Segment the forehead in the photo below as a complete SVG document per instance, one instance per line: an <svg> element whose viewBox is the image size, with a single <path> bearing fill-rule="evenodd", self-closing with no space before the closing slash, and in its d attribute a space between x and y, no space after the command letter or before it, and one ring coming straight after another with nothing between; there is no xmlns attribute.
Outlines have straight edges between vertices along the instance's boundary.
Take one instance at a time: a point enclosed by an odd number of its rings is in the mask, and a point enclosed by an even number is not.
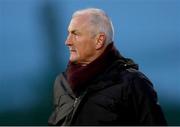
<svg viewBox="0 0 180 127"><path fill-rule="evenodd" d="M80 16L73 17L70 22L68 29L69 30L76 29L80 29L85 27L86 29L87 27L86 26L89 24L89 20L88 16L84 15L80 15Z"/></svg>

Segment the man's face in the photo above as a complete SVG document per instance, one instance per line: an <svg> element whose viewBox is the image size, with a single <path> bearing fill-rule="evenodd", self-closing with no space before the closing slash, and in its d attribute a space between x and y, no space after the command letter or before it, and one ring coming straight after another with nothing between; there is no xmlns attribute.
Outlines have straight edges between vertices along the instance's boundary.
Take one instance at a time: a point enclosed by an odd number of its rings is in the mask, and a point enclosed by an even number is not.
<svg viewBox="0 0 180 127"><path fill-rule="evenodd" d="M95 37L92 36L92 31L91 33L90 28L92 28L89 24L87 17L88 16L79 16L72 18L72 19L69 25L68 30L68 36L65 44L68 46L70 53L70 61L72 62L76 62L82 64L87 64L91 62L95 56L96 50L95 45L96 41Z"/></svg>

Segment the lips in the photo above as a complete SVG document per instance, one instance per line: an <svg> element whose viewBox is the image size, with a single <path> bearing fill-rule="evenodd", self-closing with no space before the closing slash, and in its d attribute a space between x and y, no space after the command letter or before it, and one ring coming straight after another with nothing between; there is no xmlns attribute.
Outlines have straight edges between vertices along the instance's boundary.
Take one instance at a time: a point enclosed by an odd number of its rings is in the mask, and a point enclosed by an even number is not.
<svg viewBox="0 0 180 127"><path fill-rule="evenodd" d="M69 48L70 52L76 52L76 49L74 48Z"/></svg>
<svg viewBox="0 0 180 127"><path fill-rule="evenodd" d="M76 50L70 50L70 52L76 52Z"/></svg>

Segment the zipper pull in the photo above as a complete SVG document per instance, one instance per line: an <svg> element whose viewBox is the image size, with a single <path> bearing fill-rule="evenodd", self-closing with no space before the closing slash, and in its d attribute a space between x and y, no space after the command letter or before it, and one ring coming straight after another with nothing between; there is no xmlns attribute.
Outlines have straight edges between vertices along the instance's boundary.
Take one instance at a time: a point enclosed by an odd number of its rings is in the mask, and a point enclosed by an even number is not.
<svg viewBox="0 0 180 127"><path fill-rule="evenodd" d="M75 100L73 106L74 107L75 107L77 102L78 102L78 98L75 98Z"/></svg>

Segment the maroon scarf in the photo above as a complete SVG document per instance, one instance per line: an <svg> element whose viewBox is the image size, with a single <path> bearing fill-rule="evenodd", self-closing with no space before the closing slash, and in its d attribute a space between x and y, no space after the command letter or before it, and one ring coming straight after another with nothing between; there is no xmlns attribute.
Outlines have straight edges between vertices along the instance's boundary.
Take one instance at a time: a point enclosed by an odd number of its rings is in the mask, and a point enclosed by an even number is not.
<svg viewBox="0 0 180 127"><path fill-rule="evenodd" d="M119 53L116 49L112 42L111 44L109 44L103 53L95 60L86 66L81 66L81 65L70 62L69 63L66 72L67 76L67 80L69 83L71 87L74 92L82 87L86 87L91 80L106 70L113 62L121 57Z"/></svg>

